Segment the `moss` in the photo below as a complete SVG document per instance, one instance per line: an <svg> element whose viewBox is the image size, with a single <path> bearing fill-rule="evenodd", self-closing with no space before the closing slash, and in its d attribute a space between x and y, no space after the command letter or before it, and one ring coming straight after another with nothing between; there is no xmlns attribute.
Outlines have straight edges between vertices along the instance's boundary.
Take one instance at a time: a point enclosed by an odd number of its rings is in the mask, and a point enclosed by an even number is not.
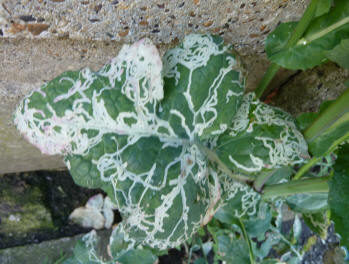
<svg viewBox="0 0 349 264"><path fill-rule="evenodd" d="M0 216L2 220L1 227L1 233L17 235L31 231L35 229L50 229L54 228L50 213L45 207L42 202L43 195L41 191L38 187L30 187L24 182L19 186L12 187L7 179L0 184L0 197L1 201Z"/></svg>

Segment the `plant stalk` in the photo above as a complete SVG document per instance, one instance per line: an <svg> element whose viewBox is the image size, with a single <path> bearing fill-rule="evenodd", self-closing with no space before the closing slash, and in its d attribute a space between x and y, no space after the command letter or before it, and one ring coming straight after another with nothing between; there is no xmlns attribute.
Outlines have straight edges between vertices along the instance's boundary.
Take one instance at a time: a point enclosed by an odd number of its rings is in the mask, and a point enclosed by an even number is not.
<svg viewBox="0 0 349 264"><path fill-rule="evenodd" d="M252 179L248 177L241 174L233 173L219 158L215 152L208 148L200 144L197 144L198 147L207 155L208 159L216 163L221 170L227 174L232 178L237 181L242 183L246 183L247 181L251 181Z"/></svg>
<svg viewBox="0 0 349 264"><path fill-rule="evenodd" d="M317 137L327 129L334 123L344 114L349 111L349 89L348 89L331 104L305 131L304 136L308 143Z"/></svg>
<svg viewBox="0 0 349 264"><path fill-rule="evenodd" d="M255 261L255 257L253 251L252 244L250 238L247 233L245 228L244 224L240 218L239 219L239 224L243 234L244 238L245 239L249 249L249 253L250 261L251 264L255 264L256 263Z"/></svg>
<svg viewBox="0 0 349 264"><path fill-rule="evenodd" d="M309 5L303 15L301 19L292 33L290 38L286 44L283 49L287 49L295 45L298 41L303 35L311 21L316 11L316 7L319 0L311 0L311 1ZM264 75L257 88L255 91L257 98L260 98L263 94L265 90L278 71L280 67L276 63L272 63Z"/></svg>
<svg viewBox="0 0 349 264"><path fill-rule="evenodd" d="M302 180L297 180L265 187L262 198L266 200L275 197L286 197L290 195L306 193L315 193L328 192L329 190L328 181L330 177L323 177L319 178L313 178Z"/></svg>
<svg viewBox="0 0 349 264"><path fill-rule="evenodd" d="M258 85L258 86L255 91L256 96L257 98L261 98L265 90L274 77L277 72L279 71L280 67L280 66L272 62L263 76L262 79Z"/></svg>
<svg viewBox="0 0 349 264"><path fill-rule="evenodd" d="M258 192L260 192L262 189L264 185L268 180L274 173L274 171L269 171L271 172L267 172L259 174L256 179L253 183L254 189Z"/></svg>
<svg viewBox="0 0 349 264"><path fill-rule="evenodd" d="M322 157L314 157L311 159L305 164L301 167L293 178L293 180L297 180L303 176L306 172L320 160L321 160Z"/></svg>
<svg viewBox="0 0 349 264"><path fill-rule="evenodd" d="M296 42L300 45L303 44L308 44L311 42L320 38L342 26L348 23L349 23L349 17L345 17L345 18L322 30L313 35L308 37L309 38L305 37L303 38Z"/></svg>

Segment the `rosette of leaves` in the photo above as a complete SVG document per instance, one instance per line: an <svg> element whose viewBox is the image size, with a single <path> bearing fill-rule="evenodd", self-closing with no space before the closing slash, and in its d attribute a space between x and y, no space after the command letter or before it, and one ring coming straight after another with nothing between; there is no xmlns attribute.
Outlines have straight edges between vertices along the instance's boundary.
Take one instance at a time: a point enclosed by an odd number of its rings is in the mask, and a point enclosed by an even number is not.
<svg viewBox="0 0 349 264"><path fill-rule="evenodd" d="M123 239L132 246L141 244L155 248L164 249L177 246L190 237L202 225L208 222L219 206L227 190L232 188L226 178L231 176L240 179L253 179L259 171L272 169L284 165L291 165L302 162L307 153L306 143L289 115L280 110L261 103L251 94L244 96L244 76L240 61L229 46L225 46L221 38L208 35L188 35L180 45L168 51L161 60L156 47L147 39L123 47L117 57L96 73L88 69L66 72L29 94L20 104L15 114L15 124L22 134L44 153L64 155L64 160L77 184L92 188L103 188L116 204L123 218L119 231L124 233ZM234 190L227 196L233 200Z"/></svg>

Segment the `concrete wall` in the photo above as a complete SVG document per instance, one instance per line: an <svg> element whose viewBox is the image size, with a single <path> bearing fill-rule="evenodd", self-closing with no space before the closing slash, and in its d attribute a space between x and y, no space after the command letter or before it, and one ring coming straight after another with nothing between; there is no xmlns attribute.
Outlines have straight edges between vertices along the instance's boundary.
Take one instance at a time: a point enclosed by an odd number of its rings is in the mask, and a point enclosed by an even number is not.
<svg viewBox="0 0 349 264"><path fill-rule="evenodd" d="M299 19L309 0L214 0L210 1L198 0L165 1L149 0L124 1L42 0L0 0L0 165L0 173L46 169L53 169L64 167L60 157L50 157L41 155L36 149L22 139L13 126L11 117L16 105L25 94L66 70L75 70L86 66L96 70L115 56L124 42L132 42L143 37L149 37L158 45L162 53L170 46L178 42L187 34L194 32L219 34L228 42L233 44L238 51L244 56L249 74L248 85L251 90L261 77L268 64L263 51L263 42L266 36L279 22ZM286 71L279 75L276 85L281 83L290 76L290 72Z"/></svg>

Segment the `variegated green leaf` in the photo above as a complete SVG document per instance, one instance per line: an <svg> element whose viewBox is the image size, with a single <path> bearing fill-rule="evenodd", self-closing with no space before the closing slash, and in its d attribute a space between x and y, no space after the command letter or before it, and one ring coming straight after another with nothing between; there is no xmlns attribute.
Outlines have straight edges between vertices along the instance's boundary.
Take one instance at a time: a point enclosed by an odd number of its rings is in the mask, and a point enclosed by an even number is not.
<svg viewBox="0 0 349 264"><path fill-rule="evenodd" d="M246 185L232 181L228 176L231 169L240 173L253 174L265 169L277 168L283 165L292 165L303 161L307 154L303 138L296 129L291 118L281 110L267 106L253 99L252 93L246 96L242 105L244 81L240 63L230 48L223 45L222 39L206 35L190 35L177 47L167 52L162 62L155 47L147 40L124 46L117 57L96 73L87 69L63 74L29 95L22 101L15 114L15 124L25 137L47 154L62 154L76 183L87 187L104 189L117 205L123 219L118 228L126 243L134 246L141 245L159 249L165 249L178 246L211 219L220 206L220 200L235 205L233 212L235 217L254 214L260 196ZM224 174L216 165L224 167Z"/></svg>
<svg viewBox="0 0 349 264"><path fill-rule="evenodd" d="M180 46L168 52L164 59L165 86L163 85L161 60L156 49L149 40L142 40L130 46L124 46L117 57L98 72L93 72L88 69L74 72L66 72L32 93L23 100L15 115L15 122L19 130L45 154L65 154L65 161L75 181L81 185L94 188L102 188L114 199L123 218L122 227L129 242L140 243L162 249L176 246L188 238L212 217L215 206L219 200L220 186L215 174L210 175L206 157L197 146L197 140L214 137L223 132L231 122L242 98L244 82L238 62L231 50L223 45L222 39L206 35L189 35Z"/></svg>
<svg viewBox="0 0 349 264"><path fill-rule="evenodd" d="M246 174L254 174L266 169L271 169L280 167L283 165L293 165L301 163L308 157L307 149L307 145L302 135L297 129L291 116L285 112L278 108L272 107L260 102L254 98L254 94L250 93L245 96L242 104L238 111L233 123L225 133L221 135L216 143L215 151L222 162L234 171Z"/></svg>

